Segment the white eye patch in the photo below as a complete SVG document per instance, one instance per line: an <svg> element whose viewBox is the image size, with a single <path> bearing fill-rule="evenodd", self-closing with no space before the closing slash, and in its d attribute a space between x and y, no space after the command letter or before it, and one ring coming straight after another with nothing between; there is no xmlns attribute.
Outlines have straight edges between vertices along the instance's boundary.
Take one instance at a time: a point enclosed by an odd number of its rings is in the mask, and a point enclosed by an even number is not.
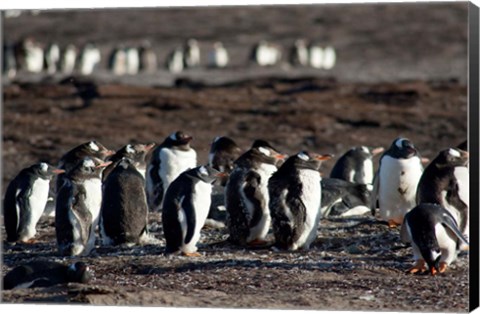
<svg viewBox="0 0 480 314"><path fill-rule="evenodd" d="M135 152L135 151L132 146L133 145L128 144L126 147L126 152L130 154L134 154Z"/></svg>
<svg viewBox="0 0 480 314"><path fill-rule="evenodd" d="M402 138L398 139L395 143L395 144L398 148L402 148L402 144L404 140L405 139Z"/></svg>
<svg viewBox="0 0 480 314"><path fill-rule="evenodd" d="M309 156L302 152L298 154L297 153L297 157L298 157L303 160L306 161L308 161L310 159Z"/></svg>
<svg viewBox="0 0 480 314"><path fill-rule="evenodd" d="M177 139L176 133L172 133L169 137L170 139L176 141Z"/></svg>
<svg viewBox="0 0 480 314"><path fill-rule="evenodd" d="M43 172L47 171L48 167L48 166L47 164L42 162L40 165L41 169Z"/></svg>
<svg viewBox="0 0 480 314"><path fill-rule="evenodd" d="M460 151L459 153L457 150L450 148L448 152L449 154L450 155L458 158L461 157Z"/></svg>
<svg viewBox="0 0 480 314"><path fill-rule="evenodd" d="M364 146L361 146L361 150L365 152L365 153L369 153L370 152L368 148Z"/></svg>
<svg viewBox="0 0 480 314"><path fill-rule="evenodd" d="M267 156L270 156L270 150L267 149L263 147L259 147L258 150L263 154Z"/></svg>
<svg viewBox="0 0 480 314"><path fill-rule="evenodd" d="M92 141L93 142L89 142L89 144L88 144L91 150L92 149L94 151L99 151L99 147Z"/></svg>
<svg viewBox="0 0 480 314"><path fill-rule="evenodd" d="M199 169L199 171L202 175L207 176L209 175L208 170L203 166L202 165Z"/></svg>
<svg viewBox="0 0 480 314"><path fill-rule="evenodd" d="M94 164L93 160L89 159L87 159L83 161L83 166L86 167L95 167L95 162Z"/></svg>
<svg viewBox="0 0 480 314"><path fill-rule="evenodd" d="M216 143L221 137L218 136L214 138L213 143Z"/></svg>

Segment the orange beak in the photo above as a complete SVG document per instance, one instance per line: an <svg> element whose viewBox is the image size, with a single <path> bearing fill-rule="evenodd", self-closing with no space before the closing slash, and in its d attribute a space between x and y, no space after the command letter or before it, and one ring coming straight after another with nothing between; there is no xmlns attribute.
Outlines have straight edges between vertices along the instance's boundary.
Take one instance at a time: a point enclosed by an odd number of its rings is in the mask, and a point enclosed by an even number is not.
<svg viewBox="0 0 480 314"><path fill-rule="evenodd" d="M382 147L376 147L378 148L374 148L372 151L372 156L375 156L383 152L384 152L385 149Z"/></svg>
<svg viewBox="0 0 480 314"><path fill-rule="evenodd" d="M65 170L63 169L55 169L51 171L55 174L58 174L65 173Z"/></svg>
<svg viewBox="0 0 480 314"><path fill-rule="evenodd" d="M109 162L105 162L100 164L95 167L95 168L99 168L106 167L112 163L112 161L107 161Z"/></svg>
<svg viewBox="0 0 480 314"><path fill-rule="evenodd" d="M282 160L288 157L288 155L280 154L275 154L273 157L276 159L280 159Z"/></svg>
<svg viewBox="0 0 480 314"><path fill-rule="evenodd" d="M151 150L156 144L154 143L152 143L145 146L145 151L147 152Z"/></svg>
<svg viewBox="0 0 480 314"><path fill-rule="evenodd" d="M315 160L316 159L321 161L328 160L334 157L334 155L330 154L327 154L323 155L319 155L315 156Z"/></svg>

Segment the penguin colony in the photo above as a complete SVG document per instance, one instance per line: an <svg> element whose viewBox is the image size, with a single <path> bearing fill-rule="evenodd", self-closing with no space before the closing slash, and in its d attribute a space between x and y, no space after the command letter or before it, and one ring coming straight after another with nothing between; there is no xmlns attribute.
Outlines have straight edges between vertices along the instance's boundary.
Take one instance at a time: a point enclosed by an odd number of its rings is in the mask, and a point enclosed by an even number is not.
<svg viewBox="0 0 480 314"><path fill-rule="evenodd" d="M4 74L12 80L20 70L31 73L44 73L50 75L58 73L65 75L71 75L75 73L83 75L90 75L99 69L104 58L109 71L115 76L134 75L141 73L153 74L162 67L172 73L179 73L185 70L202 66L211 69L215 68L220 69L228 66L230 59L228 51L222 42L217 41L212 44L204 44L205 61L201 57L202 53L199 42L195 39L188 39L185 44L177 46L170 51L163 63L157 58L157 53L148 40L144 40L138 45L119 45L113 48L109 54L104 56L95 43L87 43L80 47L71 44L61 47L55 42L46 45L37 41L33 38L28 37L16 43L5 43L3 47L3 64ZM262 40L253 46L249 58L249 62L262 67L281 65L309 67L317 69L330 70L336 65L336 50L331 46L324 46L314 43L308 44L305 39L297 39L289 49L287 57L283 47L270 41Z"/></svg>
<svg viewBox="0 0 480 314"><path fill-rule="evenodd" d="M468 152L456 147L444 149L424 168L419 150L408 138L397 138L381 156L375 176L372 158L382 152L384 148L354 147L338 159L329 178L322 178L320 171L321 164L331 159L334 155L303 151L287 156L262 139L255 140L245 152L230 138L224 136L215 138L210 147L207 164L197 165L197 152L191 145L193 137L182 131L176 131L165 138L161 144L128 144L114 152L96 141L85 142L65 153L55 168L43 162L23 169L11 182L7 188L4 200L4 218L8 242L20 242L31 243L35 241L35 226L46 205L50 180L55 177L55 225L58 253L68 256L87 256L94 250L97 236L102 245L120 245L155 244L159 241L148 233L148 211L160 211L166 243L165 254L180 253L187 256L199 256L197 245L201 240L201 232L213 210L221 208L226 211L226 225L230 242L242 248L270 247L269 234L274 236L273 248L283 250L308 250L316 238L320 219L328 215L351 215L366 214L359 207L370 210L381 221L393 228L401 224L399 236L413 247L414 264L407 273L444 273L462 250L468 250L469 200ZM214 200L220 194L221 200Z"/></svg>

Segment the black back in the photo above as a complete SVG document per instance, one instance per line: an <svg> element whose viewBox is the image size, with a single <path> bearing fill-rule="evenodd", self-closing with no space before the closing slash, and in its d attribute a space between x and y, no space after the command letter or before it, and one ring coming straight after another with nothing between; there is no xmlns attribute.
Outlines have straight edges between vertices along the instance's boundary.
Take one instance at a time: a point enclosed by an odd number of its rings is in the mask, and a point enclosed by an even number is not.
<svg viewBox="0 0 480 314"><path fill-rule="evenodd" d="M343 180L350 181L350 174L353 170L354 173L353 182L360 183L365 174L365 170L363 167L364 161L372 158L372 155L367 147L354 147L348 151L338 159L333 168L330 174L330 178L334 178Z"/></svg>

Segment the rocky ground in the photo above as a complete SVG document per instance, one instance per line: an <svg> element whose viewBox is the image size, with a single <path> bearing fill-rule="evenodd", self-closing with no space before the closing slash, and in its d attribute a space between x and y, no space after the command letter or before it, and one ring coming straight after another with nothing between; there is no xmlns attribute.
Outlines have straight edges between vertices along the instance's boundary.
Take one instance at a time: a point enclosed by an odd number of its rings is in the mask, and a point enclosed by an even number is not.
<svg viewBox="0 0 480 314"><path fill-rule="evenodd" d="M345 51L345 63L339 62L338 72L288 71L283 68L258 69L253 66L213 72L200 68L176 77L166 75L114 78L103 73L85 78L76 76L70 81L56 76L48 79L25 75L4 85L2 158L3 162L2 192L19 170L41 159L55 165L62 154L78 144L95 138L110 149L117 149L129 142L161 142L170 132L181 129L192 134L200 163L206 162L210 142L217 135L231 136L244 150L257 138L265 138L282 152L293 154L302 149L335 154L336 158L325 163L321 171L325 177L339 156L352 146L361 145L388 147L397 136L410 137L424 157L433 158L440 149L459 144L467 138L466 36L465 5L442 5L436 10L428 10L421 6L394 10L387 6L361 6L345 10L343 15L331 8L319 13L308 9L308 19L344 35L328 37ZM89 264L95 276L89 285L72 284L29 290L3 291L2 303L72 303L201 307L419 311L462 312L468 310L468 254L462 254L446 273L438 276L404 274L412 262L412 250L399 241L399 229L390 229L372 217L336 218L322 219L317 238L308 252L283 252L268 248L249 250L234 247L225 241L228 236L225 229L204 229L200 245L201 257L163 256L163 233L159 214L151 213L149 218L151 233L162 242L158 245L136 246L131 248L98 246L93 254L81 259ZM60 257L56 252L53 219L46 216L39 222L37 244L3 244L2 274L22 263L42 258L68 262L76 259ZM233 44L243 39L249 44L260 38L258 24L248 24ZM299 35L290 21L290 27L270 27L273 38L293 38ZM4 22L11 29L6 38L22 37L27 29L20 21L14 19ZM67 26L58 32L65 42L77 35L85 39L84 28L75 28L79 35ZM370 38L375 45L355 61L355 52L369 46L364 42ZM389 18L394 21L388 30L373 31ZM279 11L269 16L272 22L277 21L289 11ZM38 27L38 35L43 32L52 20L46 18ZM425 40L412 39L408 36L421 29ZM358 19L366 13L378 14L378 19ZM228 38L228 27L219 27L222 38ZM112 35L105 31L94 35L96 39ZM416 56L425 61L411 65ZM218 25L230 25L220 17ZM151 84L154 77L165 83ZM410 42L412 50L400 49ZM346 16L362 23L350 23ZM399 58L387 58L397 51ZM135 37L135 29L125 35ZM208 31L197 28L197 35ZM437 28L440 20L444 28Z"/></svg>

